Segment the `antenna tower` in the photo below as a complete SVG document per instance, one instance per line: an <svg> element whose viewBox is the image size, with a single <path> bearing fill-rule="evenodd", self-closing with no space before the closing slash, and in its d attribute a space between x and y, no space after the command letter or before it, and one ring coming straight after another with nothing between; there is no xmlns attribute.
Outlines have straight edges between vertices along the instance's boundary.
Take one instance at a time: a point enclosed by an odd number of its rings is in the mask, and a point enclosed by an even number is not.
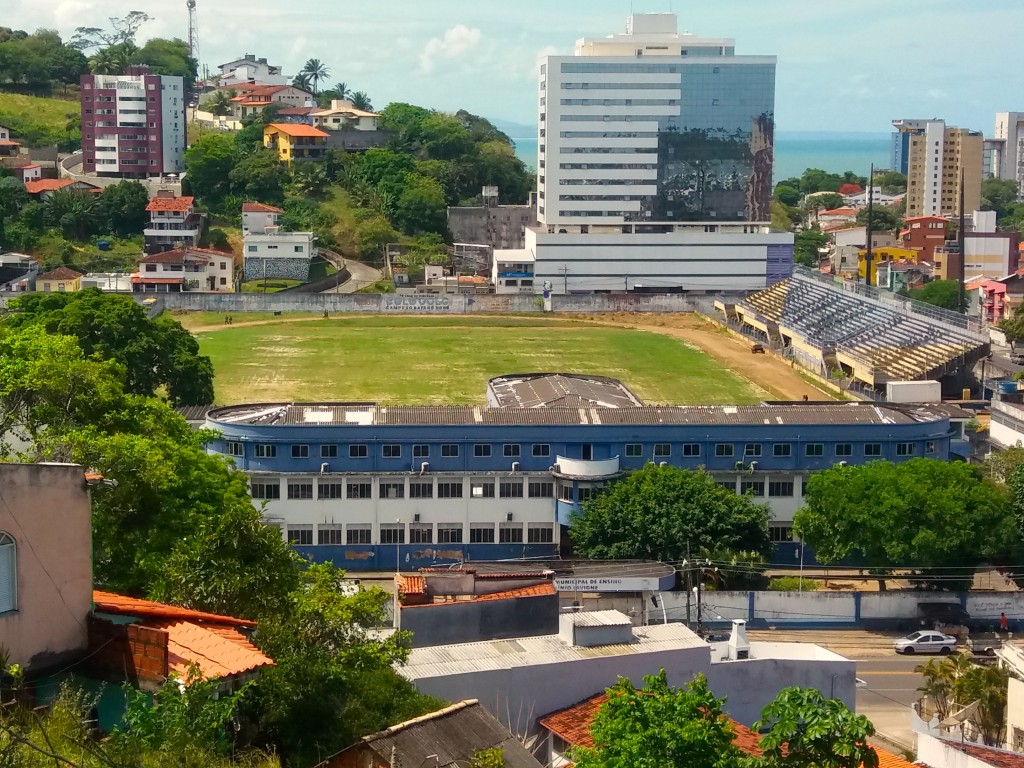
<svg viewBox="0 0 1024 768"><path fill-rule="evenodd" d="M198 26L196 6L198 0L186 0L186 4L188 11L188 43L190 56L196 61L198 67L199 59Z"/></svg>

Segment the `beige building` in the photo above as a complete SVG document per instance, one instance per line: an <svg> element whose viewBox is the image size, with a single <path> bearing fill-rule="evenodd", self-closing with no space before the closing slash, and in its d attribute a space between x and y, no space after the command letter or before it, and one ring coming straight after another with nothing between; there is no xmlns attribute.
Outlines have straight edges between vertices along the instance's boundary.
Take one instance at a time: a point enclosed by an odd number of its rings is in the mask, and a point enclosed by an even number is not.
<svg viewBox="0 0 1024 768"><path fill-rule="evenodd" d="M921 216L954 216L960 214L961 174L963 179L964 211L969 212L980 209L983 156L983 138L980 132L948 126L941 120L929 120L910 131L907 168L908 186L906 215L910 217Z"/></svg>
<svg viewBox="0 0 1024 768"><path fill-rule="evenodd" d="M87 619L92 606L91 526L89 494L82 467L68 464L0 464L0 485L3 489L4 504L0 504L0 644L8 655L8 664L17 664L29 671L50 667L87 647Z"/></svg>
<svg viewBox="0 0 1024 768"><path fill-rule="evenodd" d="M38 276L36 280L36 290L43 293L74 292L81 290L81 283L82 273L64 266L62 266Z"/></svg>

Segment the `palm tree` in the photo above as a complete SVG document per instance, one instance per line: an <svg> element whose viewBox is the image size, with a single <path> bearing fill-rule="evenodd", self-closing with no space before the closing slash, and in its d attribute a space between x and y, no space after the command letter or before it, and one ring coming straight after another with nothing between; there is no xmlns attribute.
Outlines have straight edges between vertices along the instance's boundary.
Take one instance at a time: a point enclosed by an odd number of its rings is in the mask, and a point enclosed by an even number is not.
<svg viewBox="0 0 1024 768"><path fill-rule="evenodd" d="M308 60L301 71L301 74L308 75L312 85L314 96L318 91L319 82L326 80L330 74L330 70L319 59L313 58Z"/></svg>
<svg viewBox="0 0 1024 768"><path fill-rule="evenodd" d="M297 88L308 91L311 90L311 79L309 75L303 72L301 72L294 76L291 85Z"/></svg>
<svg viewBox="0 0 1024 768"><path fill-rule="evenodd" d="M363 91L358 91L352 94L351 99L354 108L369 112L373 110L373 106L367 93Z"/></svg>
<svg viewBox="0 0 1024 768"><path fill-rule="evenodd" d="M298 196L319 199L323 196L329 181L322 165L306 163L297 167L293 175L291 185L293 190Z"/></svg>
<svg viewBox="0 0 1024 768"><path fill-rule="evenodd" d="M83 239L89 236L95 228L97 208L97 195L80 189L67 187L53 191L43 203L47 222L52 226L60 229L63 235L69 239Z"/></svg>
<svg viewBox="0 0 1024 768"><path fill-rule="evenodd" d="M337 94L337 98L340 100L345 100L350 98L352 94L350 90L345 82L338 82L334 84L333 89Z"/></svg>
<svg viewBox="0 0 1024 768"><path fill-rule="evenodd" d="M222 90L216 92L205 104L206 108L215 116L226 116L231 114L233 110L233 105L231 100L238 94L233 90Z"/></svg>

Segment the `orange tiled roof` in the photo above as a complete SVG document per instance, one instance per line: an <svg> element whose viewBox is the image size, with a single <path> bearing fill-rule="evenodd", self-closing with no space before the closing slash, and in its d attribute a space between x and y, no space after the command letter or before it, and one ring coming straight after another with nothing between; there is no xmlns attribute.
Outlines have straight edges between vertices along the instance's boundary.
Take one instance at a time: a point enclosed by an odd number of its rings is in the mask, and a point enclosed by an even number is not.
<svg viewBox="0 0 1024 768"><path fill-rule="evenodd" d="M120 595L99 590L93 590L93 600L96 610L106 613L165 619L179 619L189 621L207 621L234 626L255 627L255 622L239 618L203 612L171 605Z"/></svg>
<svg viewBox="0 0 1024 768"><path fill-rule="evenodd" d="M408 595L422 595L426 593L426 588L425 579L421 576L400 576L398 582L398 589L401 594Z"/></svg>
<svg viewBox="0 0 1024 768"><path fill-rule="evenodd" d="M53 280L74 280L82 277L82 273L64 266L60 266L53 270L40 275L35 279L44 281Z"/></svg>
<svg viewBox="0 0 1024 768"><path fill-rule="evenodd" d="M196 664L206 678L216 679L243 674L261 667L273 665L273 661L245 640L244 636L234 631L241 642L225 637L223 628L212 632L210 627L183 620L173 621L146 621L144 625L168 632L168 669L184 677L192 664Z"/></svg>
<svg viewBox="0 0 1024 768"><path fill-rule="evenodd" d="M243 202L242 207L242 213L284 213L283 209L278 208L273 206L258 202Z"/></svg>
<svg viewBox="0 0 1024 768"><path fill-rule="evenodd" d="M549 582L525 587L516 588L499 592L476 596L476 601L485 601L509 599L538 596L551 595L556 594L556 590L553 583Z"/></svg>
<svg viewBox="0 0 1024 768"><path fill-rule="evenodd" d="M309 125L294 123L272 123L267 126L267 129L274 129L291 137L300 137L327 138L329 134L314 127Z"/></svg>
<svg viewBox="0 0 1024 768"><path fill-rule="evenodd" d="M149 212L186 212L193 207L194 197L185 196L171 198L157 197L151 199L146 209Z"/></svg>
<svg viewBox="0 0 1024 768"><path fill-rule="evenodd" d="M47 191L53 191L73 185L75 182L71 179L38 179L40 180L30 181L25 183L26 191L30 194L37 194Z"/></svg>
<svg viewBox="0 0 1024 768"><path fill-rule="evenodd" d="M20 142L12 140L0 140L0 146L21 146Z"/></svg>
<svg viewBox="0 0 1024 768"><path fill-rule="evenodd" d="M857 209L846 207L845 207L821 211L820 216L841 216L856 215Z"/></svg>

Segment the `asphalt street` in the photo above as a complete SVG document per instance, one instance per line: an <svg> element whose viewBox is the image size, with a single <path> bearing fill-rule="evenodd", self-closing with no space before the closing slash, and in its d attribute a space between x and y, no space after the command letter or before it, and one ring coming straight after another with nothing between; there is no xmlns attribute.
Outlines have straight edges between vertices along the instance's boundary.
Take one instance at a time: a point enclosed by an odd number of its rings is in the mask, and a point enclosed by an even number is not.
<svg viewBox="0 0 1024 768"><path fill-rule="evenodd" d="M910 707L918 698L917 688L923 684L923 677L914 671L915 667L932 657L906 657L893 655L889 658L877 657L857 660L857 677L863 682L858 689L856 703L857 713L865 715L871 720L879 734L887 740L907 749L913 749L916 741L910 723Z"/></svg>

